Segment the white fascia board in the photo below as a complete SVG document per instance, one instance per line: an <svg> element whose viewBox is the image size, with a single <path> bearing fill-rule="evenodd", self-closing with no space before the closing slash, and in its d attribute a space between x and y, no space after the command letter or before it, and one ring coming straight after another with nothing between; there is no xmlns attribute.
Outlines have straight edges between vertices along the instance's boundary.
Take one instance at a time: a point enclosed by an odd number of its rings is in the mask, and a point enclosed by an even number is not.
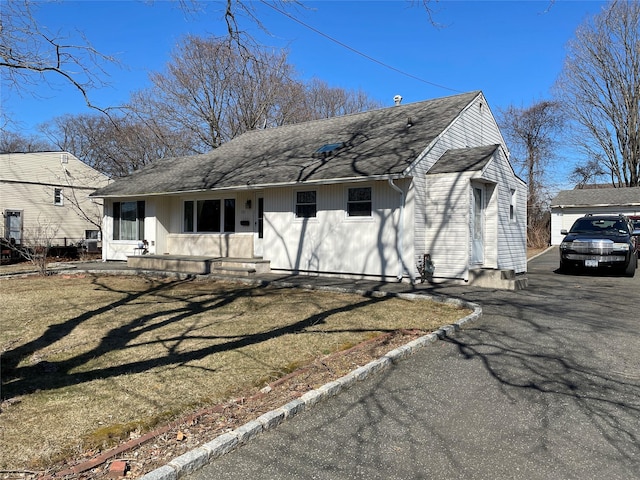
<svg viewBox="0 0 640 480"><path fill-rule="evenodd" d="M163 192L154 192L139 194L95 196L97 198L140 198L154 196L170 196L210 192L239 191L261 190L269 188L274 188L291 187L309 185L324 185L354 183L361 183L379 180L384 181L391 179L395 180L410 177L409 175L401 174L386 174L382 175L376 175L364 177L351 177L319 180L300 182L288 182L259 184L241 185L208 189L187 190Z"/></svg>
<svg viewBox="0 0 640 480"><path fill-rule="evenodd" d="M595 208L606 207L610 208L621 207L633 207L640 206L640 202L632 202L630 203L603 204L570 204L554 205L550 205L550 208Z"/></svg>

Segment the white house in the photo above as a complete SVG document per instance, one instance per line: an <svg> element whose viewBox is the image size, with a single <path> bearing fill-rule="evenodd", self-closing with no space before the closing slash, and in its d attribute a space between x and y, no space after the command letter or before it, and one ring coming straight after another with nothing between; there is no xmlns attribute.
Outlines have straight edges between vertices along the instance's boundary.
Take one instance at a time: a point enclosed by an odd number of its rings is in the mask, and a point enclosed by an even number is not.
<svg viewBox="0 0 640 480"><path fill-rule="evenodd" d="M477 271L498 270L517 274L526 272L526 185L513 172L503 138L481 91L344 116L248 132L206 154L160 160L93 193L105 199L103 260L132 260L140 240L148 241L148 258L207 257L263 258L273 271L395 280L420 278L419 266L427 253L435 266L433 281L448 279L469 281Z"/></svg>
<svg viewBox="0 0 640 480"><path fill-rule="evenodd" d="M640 215L640 187L623 187L621 188L588 188L560 191L553 199L550 206L551 210L551 245L559 245L565 236L560 233L564 229L569 230L577 219L587 214L607 214Z"/></svg>
<svg viewBox="0 0 640 480"><path fill-rule="evenodd" d="M109 178L85 164L68 152L38 152L36 153L12 153L0 154L0 208L3 218L0 228L0 238L19 244L28 243L44 235L52 245L64 246L73 244L90 237L97 237L102 216L102 202L89 196L93 191L108 184Z"/></svg>

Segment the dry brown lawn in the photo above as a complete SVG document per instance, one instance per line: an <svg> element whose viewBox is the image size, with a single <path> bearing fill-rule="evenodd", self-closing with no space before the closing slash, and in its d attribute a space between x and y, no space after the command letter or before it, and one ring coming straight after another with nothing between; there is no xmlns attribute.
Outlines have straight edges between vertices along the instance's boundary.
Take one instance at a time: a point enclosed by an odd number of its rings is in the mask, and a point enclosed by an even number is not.
<svg viewBox="0 0 640 480"><path fill-rule="evenodd" d="M439 303L269 287L259 287L215 281L173 280L133 277L75 275L54 276L0 279L2 378L0 425L0 469L45 469L59 460L96 451L201 408L252 392L304 365L382 334L408 328L428 332L461 319L469 311Z"/></svg>

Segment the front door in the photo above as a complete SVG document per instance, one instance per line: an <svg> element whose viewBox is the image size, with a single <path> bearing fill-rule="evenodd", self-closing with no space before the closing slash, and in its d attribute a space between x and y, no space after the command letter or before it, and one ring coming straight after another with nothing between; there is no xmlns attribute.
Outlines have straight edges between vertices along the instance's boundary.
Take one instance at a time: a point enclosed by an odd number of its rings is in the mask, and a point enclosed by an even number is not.
<svg viewBox="0 0 640 480"><path fill-rule="evenodd" d="M471 223L471 238L472 242L471 249L471 264L480 265L484 263L484 226L485 204L485 191L483 186L473 186L472 222Z"/></svg>
<svg viewBox="0 0 640 480"><path fill-rule="evenodd" d="M256 206L257 204L256 213L254 235L254 257L263 257L263 247L264 225L264 199L259 193L256 197Z"/></svg>
<svg viewBox="0 0 640 480"><path fill-rule="evenodd" d="M8 240L14 239L12 243L14 243L18 245L22 244L23 220L22 215L22 211L12 210L5 210L5 238Z"/></svg>

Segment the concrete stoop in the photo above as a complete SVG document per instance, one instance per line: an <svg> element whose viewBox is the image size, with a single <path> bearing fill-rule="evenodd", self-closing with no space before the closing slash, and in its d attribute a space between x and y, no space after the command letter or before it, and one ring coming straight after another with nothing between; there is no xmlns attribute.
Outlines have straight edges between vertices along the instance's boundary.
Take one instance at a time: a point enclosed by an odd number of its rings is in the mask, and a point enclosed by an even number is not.
<svg viewBox="0 0 640 480"><path fill-rule="evenodd" d="M248 276L270 272L270 262L261 258L244 258L191 256L169 255L137 255L127 257L127 266L134 269L167 271L187 274L200 275L214 274L240 276Z"/></svg>
<svg viewBox="0 0 640 480"><path fill-rule="evenodd" d="M516 274L514 270L503 270L483 268L469 269L469 276L467 284L480 287L507 290L518 290L525 289L528 285L528 278L526 274Z"/></svg>

